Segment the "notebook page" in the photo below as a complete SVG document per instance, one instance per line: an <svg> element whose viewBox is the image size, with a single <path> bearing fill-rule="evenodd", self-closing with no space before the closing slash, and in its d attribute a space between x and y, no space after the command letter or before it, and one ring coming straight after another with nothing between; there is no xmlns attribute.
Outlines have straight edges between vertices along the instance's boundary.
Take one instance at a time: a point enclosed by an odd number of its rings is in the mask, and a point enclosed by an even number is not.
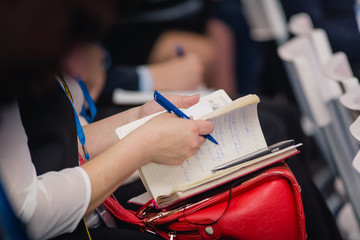
<svg viewBox="0 0 360 240"><path fill-rule="evenodd" d="M141 168L142 173L146 180L155 199L160 195L166 195L171 193L174 189L190 183L195 182L212 174L210 170L214 167L231 160L245 155L259 149L267 146L260 125L257 114L257 104L255 103L236 109L223 115L210 119L214 126L214 131L211 135L219 142L219 146L209 141L206 141L198 154L188 159L180 166L169 166L152 163L146 165Z"/></svg>

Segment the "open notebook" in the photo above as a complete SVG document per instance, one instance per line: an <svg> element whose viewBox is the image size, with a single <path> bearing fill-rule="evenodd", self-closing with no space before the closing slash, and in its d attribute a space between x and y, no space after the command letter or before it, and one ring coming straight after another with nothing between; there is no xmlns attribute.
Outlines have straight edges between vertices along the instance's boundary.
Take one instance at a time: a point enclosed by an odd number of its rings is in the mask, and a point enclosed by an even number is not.
<svg viewBox="0 0 360 240"><path fill-rule="evenodd" d="M215 167L266 147L267 145L259 121L257 111L257 105L260 100L257 95L248 95L233 101L230 98L222 89L200 98L199 103L185 110L184 113L197 119L206 119L210 121L214 124L214 132L210 134L220 143L217 145L207 140L196 155L188 159L180 166L170 166L153 163L146 164L139 169L141 179L147 190L155 200L157 207L161 208L166 207L184 199L247 174L284 159L297 153L297 145L293 145L284 149L260 157L248 162L214 173L211 170ZM124 137L129 133L157 114L146 117L128 124L117 129L116 132L120 139Z"/></svg>

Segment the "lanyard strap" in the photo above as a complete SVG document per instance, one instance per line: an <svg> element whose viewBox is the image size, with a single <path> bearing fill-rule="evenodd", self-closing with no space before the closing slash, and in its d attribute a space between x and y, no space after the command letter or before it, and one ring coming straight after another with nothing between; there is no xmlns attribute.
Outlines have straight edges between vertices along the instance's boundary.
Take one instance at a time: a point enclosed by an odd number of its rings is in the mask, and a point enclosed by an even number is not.
<svg viewBox="0 0 360 240"><path fill-rule="evenodd" d="M86 85L81 79L82 78L77 78L78 82L81 88L85 98L85 100L87 103L89 108L90 114L89 116L87 113L85 107L85 105L83 105L82 109L80 114L90 123L92 123L97 113L97 109L95 104L90 94Z"/></svg>
<svg viewBox="0 0 360 240"><path fill-rule="evenodd" d="M70 91L66 83L61 75L58 75L58 79L61 81L58 81L59 84L68 98L73 108L74 113L76 122L77 133L78 137L83 149L84 155L87 160L91 160L85 144L86 141L84 132L79 119L73 103L73 99ZM89 239L90 240L92 240L91 236L88 229L85 219L83 218L84 227L85 227L87 235ZM82 158L79 153L79 165L83 164L83 158ZM87 93L88 93L87 89L84 82L82 81L81 81L85 88ZM96 107L95 109L95 114L90 116L92 117L93 120L96 113ZM90 105L88 99L86 99L88 102L89 107L91 106ZM93 103L91 96L90 98L92 103ZM84 91L83 87L81 87L83 91L84 93ZM88 95L89 97L91 95L89 93ZM91 115L93 112L94 111L91 111ZM87 115L88 114L84 115L87 116ZM84 106L83 109L84 111Z"/></svg>
<svg viewBox="0 0 360 240"><path fill-rule="evenodd" d="M59 84L68 98L72 105L75 117L76 123L77 134L80 142L82 146L84 153L85 158L89 161L90 157L85 144L86 142L85 135L79 119L76 111L73 104L72 97L70 91L67 91L65 90L69 88L63 78L59 75L58 74L58 78L61 82L61 83L58 81Z"/></svg>

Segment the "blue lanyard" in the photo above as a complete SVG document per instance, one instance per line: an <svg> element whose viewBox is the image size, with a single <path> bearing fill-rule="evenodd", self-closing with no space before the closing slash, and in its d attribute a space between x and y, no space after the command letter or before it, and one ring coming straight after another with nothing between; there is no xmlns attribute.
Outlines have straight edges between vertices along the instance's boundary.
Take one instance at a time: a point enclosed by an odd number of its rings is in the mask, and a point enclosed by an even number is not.
<svg viewBox="0 0 360 240"><path fill-rule="evenodd" d="M90 123L93 122L95 117L97 113L97 109L95 104L89 93L88 89L83 81L79 78L78 77L78 82L81 88L85 98L85 100L87 103L90 111L90 115L87 114L85 107L85 105L83 105L82 110L80 114Z"/></svg>
<svg viewBox="0 0 360 240"><path fill-rule="evenodd" d="M72 98L66 83L65 82L61 76L58 76L58 77L61 82L61 83L58 81L59 84L63 90L65 94L68 98L72 105L75 117L76 123L77 133L78 137L83 149L85 158L89 161L90 157L85 144L86 142L85 135L79 119L76 111L73 104Z"/></svg>

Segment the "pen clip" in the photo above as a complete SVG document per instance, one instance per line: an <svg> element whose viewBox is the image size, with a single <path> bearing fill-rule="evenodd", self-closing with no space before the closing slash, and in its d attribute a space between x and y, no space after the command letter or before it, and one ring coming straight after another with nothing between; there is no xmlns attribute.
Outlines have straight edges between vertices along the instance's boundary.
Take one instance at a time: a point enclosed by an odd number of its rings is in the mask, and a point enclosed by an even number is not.
<svg viewBox="0 0 360 240"><path fill-rule="evenodd" d="M155 90L154 93L154 100L159 104L166 110L170 113L172 112L172 109L164 102L162 98L164 97L162 96Z"/></svg>

